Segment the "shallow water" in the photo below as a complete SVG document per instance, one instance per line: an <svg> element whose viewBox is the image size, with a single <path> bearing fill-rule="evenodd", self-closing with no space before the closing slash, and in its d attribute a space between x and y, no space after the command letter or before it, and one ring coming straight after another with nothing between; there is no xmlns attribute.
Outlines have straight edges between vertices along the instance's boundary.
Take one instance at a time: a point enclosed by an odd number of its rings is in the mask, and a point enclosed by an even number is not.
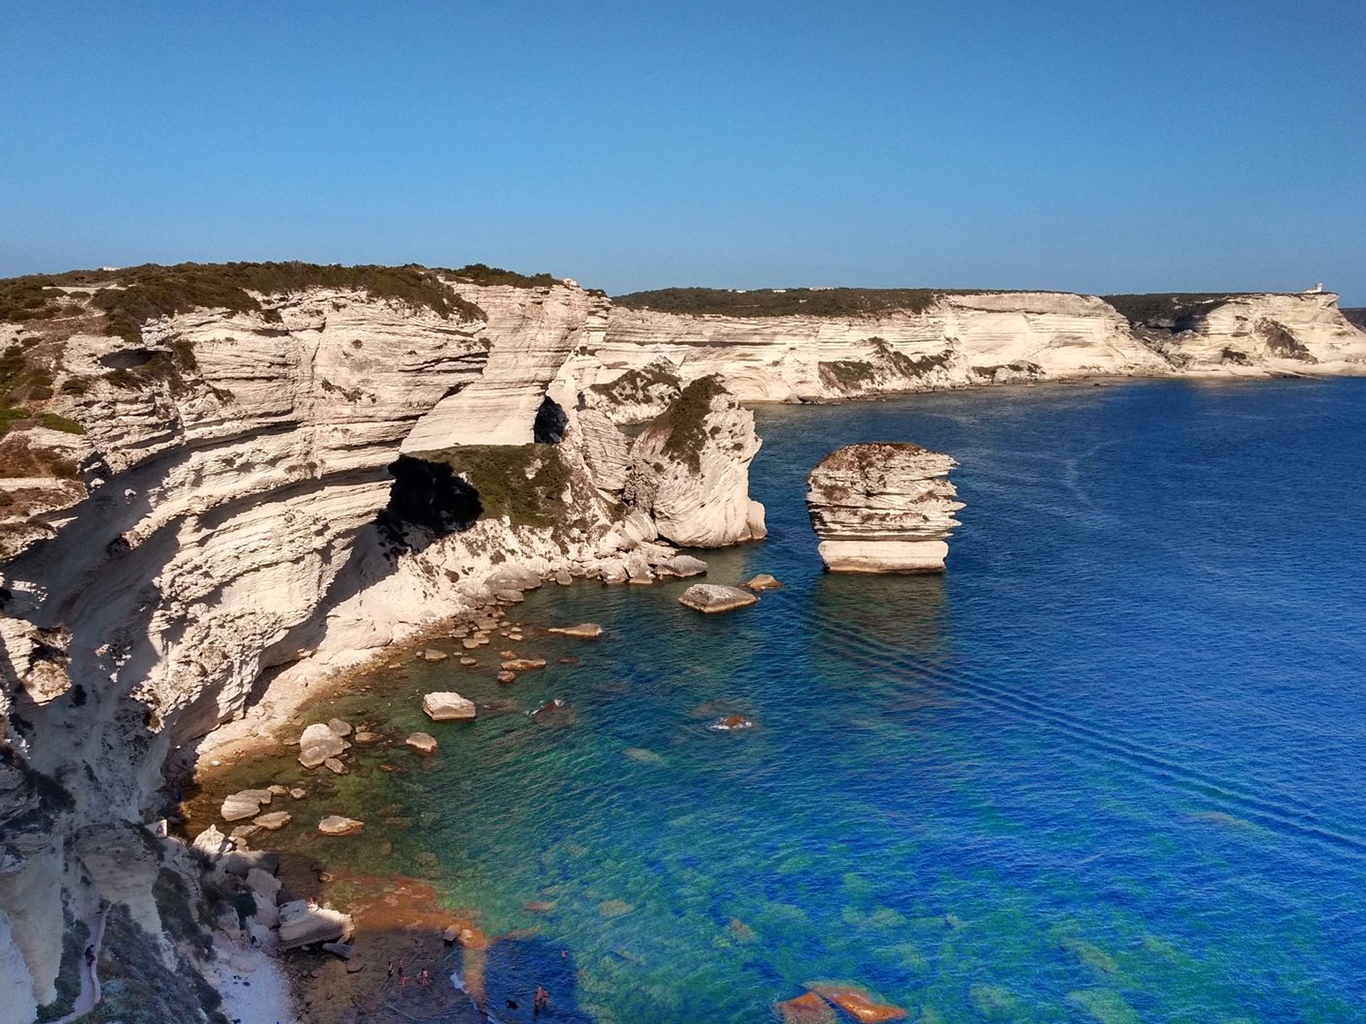
<svg viewBox="0 0 1366 1024"><path fill-rule="evenodd" d="M885 403L761 409L751 492L768 506L769 541L707 556L715 583L770 571L786 585L747 610L705 619L674 603L684 586L542 588L514 616L531 623L601 622L599 642L538 639L508 646L553 662L507 687L448 662L387 673L372 685L393 691L391 710L366 695L349 701L438 736L441 750L428 763L341 780L349 807L388 809L393 825L328 845L331 863L428 877L449 908L475 908L489 936L538 927L524 946L491 955L484 979L494 1003L544 983L553 997L547 1020L672 1024L771 1020L772 1005L816 978L854 982L926 1021L1366 1021L1366 752L1366 581L1361 572L1366 541L1366 380L1248 384L1146 383L1102 388L1057 386L911 397ZM829 449L852 441L905 439L954 454L964 511L943 578L835 576L822 572L803 504L805 474ZM556 695L570 706L549 721L514 713L425 727L413 694L440 686L482 701L514 697L525 711ZM731 711L753 717L756 728L726 735L707 726Z"/></svg>

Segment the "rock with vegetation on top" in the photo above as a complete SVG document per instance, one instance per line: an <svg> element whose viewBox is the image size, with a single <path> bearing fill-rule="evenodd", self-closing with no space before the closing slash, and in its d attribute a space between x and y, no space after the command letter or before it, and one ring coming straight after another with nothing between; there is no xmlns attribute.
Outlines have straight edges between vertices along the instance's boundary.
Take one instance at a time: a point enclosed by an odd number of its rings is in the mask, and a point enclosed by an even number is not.
<svg viewBox="0 0 1366 1024"><path fill-rule="evenodd" d="M766 537L763 506L749 497L749 466L760 447L751 411L741 408L717 375L698 379L683 389L678 398L637 437L631 451L631 465L623 494L626 504L652 517L660 536L680 546L718 547Z"/></svg>
<svg viewBox="0 0 1366 1024"><path fill-rule="evenodd" d="M702 612L710 614L727 611L756 603L759 599L754 593L735 587L712 584L694 584L687 589L679 599L679 603Z"/></svg>
<svg viewBox="0 0 1366 1024"><path fill-rule="evenodd" d="M423 710L433 721L463 720L476 718L476 708L473 702L452 691L427 693L423 698Z"/></svg>
<svg viewBox="0 0 1366 1024"><path fill-rule="evenodd" d="M335 758L344 752L349 745L343 738L335 733L327 724L315 723L306 728L300 738L300 754L298 760L305 768L312 768L322 764L329 758Z"/></svg>
<svg viewBox="0 0 1366 1024"><path fill-rule="evenodd" d="M812 525L819 539L819 554L831 571L882 573L942 573L951 529L961 524L952 517L963 505L956 501L956 490L946 477L957 464L951 457L906 442L856 444L837 449L815 466L808 479L807 505Z"/></svg>

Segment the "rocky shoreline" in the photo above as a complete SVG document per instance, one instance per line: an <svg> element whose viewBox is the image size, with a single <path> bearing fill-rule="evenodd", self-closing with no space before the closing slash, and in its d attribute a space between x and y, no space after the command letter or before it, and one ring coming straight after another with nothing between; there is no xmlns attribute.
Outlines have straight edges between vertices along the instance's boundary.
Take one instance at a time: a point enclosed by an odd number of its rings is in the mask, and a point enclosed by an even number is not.
<svg viewBox="0 0 1366 1024"><path fill-rule="evenodd" d="M1343 320L1332 296L1224 296L1168 323L1127 314L1095 297L992 293L937 295L926 307L838 317L684 315L617 305L574 284L471 267L459 271L247 264L84 272L5 284L26 294L23 319L0 323L9 413L0 446L9 474L0 481L0 775L0 940L0 987L25 1023L44 1005L56 1014L79 967L70 921L92 922L99 897L140 908L145 940L116 927L112 941L199 964L193 935L177 940L150 893L157 873L85 890L95 836L141 834L165 805L164 777L202 758L235 763L308 700L340 686L403 645L437 636L451 618L514 599L522 579L642 584L695 569L678 545L731 545L764 536L763 510L748 495L748 466L760 444L744 401L829 401L935 389L1086 377L1095 374L1246 378L1274 374L1360 373L1366 365L1366 336ZM622 426L651 422L633 439Z"/></svg>

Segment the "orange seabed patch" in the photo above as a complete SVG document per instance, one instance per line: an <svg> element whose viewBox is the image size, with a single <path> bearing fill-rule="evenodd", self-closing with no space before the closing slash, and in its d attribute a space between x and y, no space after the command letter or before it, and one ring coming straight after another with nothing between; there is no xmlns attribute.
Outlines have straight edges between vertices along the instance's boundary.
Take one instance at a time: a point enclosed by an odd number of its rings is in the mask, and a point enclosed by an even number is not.
<svg viewBox="0 0 1366 1024"><path fill-rule="evenodd" d="M839 983L818 982L807 984L810 990L833 1003L861 1024L877 1024L906 1018L907 1012L898 1006L878 1001L866 989L855 985Z"/></svg>

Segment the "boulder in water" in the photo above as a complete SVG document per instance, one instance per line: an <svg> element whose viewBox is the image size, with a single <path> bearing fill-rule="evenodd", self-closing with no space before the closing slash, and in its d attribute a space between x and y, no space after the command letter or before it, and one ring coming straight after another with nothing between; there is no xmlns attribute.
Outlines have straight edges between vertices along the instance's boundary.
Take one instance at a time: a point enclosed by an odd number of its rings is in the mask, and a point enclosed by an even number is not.
<svg viewBox="0 0 1366 1024"><path fill-rule="evenodd" d="M424 732L416 732L405 738L405 744L418 754L427 755L434 753L438 746L436 738Z"/></svg>
<svg viewBox="0 0 1366 1024"><path fill-rule="evenodd" d="M299 761L304 767L313 768L324 763L329 758L334 758L341 754L348 748L349 744L325 723L315 723L305 729L299 741L300 747Z"/></svg>
<svg viewBox="0 0 1366 1024"><path fill-rule="evenodd" d="M822 460L809 475L807 501L812 526L820 541L818 550L827 568L833 571L880 573L942 573L948 551L947 540L952 528L961 524L952 517L963 505L956 501L956 490L946 477L957 464L951 457L908 443L868 443L841 447Z"/></svg>
<svg viewBox="0 0 1366 1024"><path fill-rule="evenodd" d="M224 820L231 822L255 817L259 812L261 804L268 804L273 796L268 789L243 790L225 798L220 809Z"/></svg>
<svg viewBox="0 0 1366 1024"><path fill-rule="evenodd" d="M687 589L679 599L680 604L708 614L713 614L747 606L757 602L759 598L751 592L735 587L712 584L694 584Z"/></svg>
<svg viewBox="0 0 1366 1024"><path fill-rule="evenodd" d="M462 720L476 718L476 708L474 703L455 692L434 692L424 695L423 702L424 712L435 721Z"/></svg>
<svg viewBox="0 0 1366 1024"><path fill-rule="evenodd" d="M744 584L745 588L755 591L762 591L776 589L782 589L783 585L772 575L765 573L760 573L752 577L749 581Z"/></svg>
<svg viewBox="0 0 1366 1024"><path fill-rule="evenodd" d="M281 948L287 950L317 943L332 942L347 938L355 928L351 917L338 911L310 905L306 900L294 900L279 907L279 939Z"/></svg>
<svg viewBox="0 0 1366 1024"><path fill-rule="evenodd" d="M364 823L358 820L338 815L329 815L320 820L318 824L318 831L328 836L342 836L356 833L364 829Z"/></svg>
<svg viewBox="0 0 1366 1024"><path fill-rule="evenodd" d="M583 639L595 639L601 636L603 630L600 624L593 623L583 623L567 627L551 627L547 632L551 634Z"/></svg>

